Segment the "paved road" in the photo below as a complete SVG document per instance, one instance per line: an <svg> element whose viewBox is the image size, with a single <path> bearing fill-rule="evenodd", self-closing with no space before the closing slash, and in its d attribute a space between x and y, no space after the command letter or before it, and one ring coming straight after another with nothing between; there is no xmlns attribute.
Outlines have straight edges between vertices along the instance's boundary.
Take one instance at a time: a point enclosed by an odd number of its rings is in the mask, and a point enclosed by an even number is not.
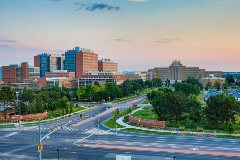
<svg viewBox="0 0 240 160"><path fill-rule="evenodd" d="M52 127L64 125L56 130L47 138L43 140L42 159L57 159L58 154L57 149L59 149L59 155L61 160L114 160L117 155L131 155L133 160L154 160L159 159L168 160L166 159L172 160L174 155L176 156L178 160L200 160L207 159L212 160L221 159L240 159L240 141L236 140L209 138L186 137L149 135L132 133L127 133L113 130L107 131L105 130L109 130L100 124L100 130L97 129L97 116L98 110L97 109L84 114L84 118L80 120L78 115L57 122L53 122L48 124L42 124L41 129L41 136L46 135L52 131ZM23 129L25 130L0 130L0 160L33 160L38 159L39 153L37 152L38 138L38 126L33 126ZM117 105L105 104L99 110L99 116L102 122L111 117L111 108L117 107L126 107L133 103L140 103L145 98L141 98L130 102L121 103ZM69 126L68 124L68 119L72 120Z"/></svg>

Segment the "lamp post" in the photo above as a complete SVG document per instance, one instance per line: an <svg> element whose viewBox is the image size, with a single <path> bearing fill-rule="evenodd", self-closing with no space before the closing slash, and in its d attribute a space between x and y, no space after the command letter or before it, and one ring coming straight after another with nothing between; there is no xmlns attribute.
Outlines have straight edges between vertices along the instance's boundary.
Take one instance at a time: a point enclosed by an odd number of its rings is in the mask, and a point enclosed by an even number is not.
<svg viewBox="0 0 240 160"><path fill-rule="evenodd" d="M21 121L21 117L20 119L21 115L21 109L19 103L19 98L18 100L19 96L19 92L16 92L17 102L17 103L19 110L19 130L21 127L20 125Z"/></svg>
<svg viewBox="0 0 240 160"><path fill-rule="evenodd" d="M41 146L41 132L40 123L41 119L39 117L38 121L39 129L39 147ZM41 160L41 149L43 148L39 148L39 150L38 149L39 153L39 160Z"/></svg>
<svg viewBox="0 0 240 160"><path fill-rule="evenodd" d="M98 111L98 131L99 129L99 122L100 124L99 115L99 109L100 105L99 107L100 103L100 96L99 98Z"/></svg>
<svg viewBox="0 0 240 160"><path fill-rule="evenodd" d="M109 97L109 103L110 101L110 95Z"/></svg>
<svg viewBox="0 0 240 160"><path fill-rule="evenodd" d="M58 155L58 160L59 160L59 149L57 149Z"/></svg>

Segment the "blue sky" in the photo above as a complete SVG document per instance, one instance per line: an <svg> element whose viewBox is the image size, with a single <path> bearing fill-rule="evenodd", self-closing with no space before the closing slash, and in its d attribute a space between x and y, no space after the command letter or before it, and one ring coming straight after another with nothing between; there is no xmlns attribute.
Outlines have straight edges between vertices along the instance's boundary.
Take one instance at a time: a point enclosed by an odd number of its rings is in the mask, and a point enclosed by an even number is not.
<svg viewBox="0 0 240 160"><path fill-rule="evenodd" d="M88 48L99 55L99 58L110 58L119 63L119 70L146 70L155 67L168 67L174 59L181 60L182 64L190 67L195 66L209 70L236 71L240 71L240 8L240 0L134 0L36 0L1 0L0 5L0 53L1 57L0 61L0 65L17 64L26 61L33 66L33 56L40 53L62 53L76 46L84 48Z"/></svg>

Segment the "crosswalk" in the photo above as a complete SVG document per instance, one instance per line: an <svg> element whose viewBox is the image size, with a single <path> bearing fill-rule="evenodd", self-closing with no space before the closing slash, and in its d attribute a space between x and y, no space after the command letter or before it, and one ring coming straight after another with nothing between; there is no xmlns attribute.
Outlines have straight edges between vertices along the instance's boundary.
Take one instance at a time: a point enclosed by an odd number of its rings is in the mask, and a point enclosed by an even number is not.
<svg viewBox="0 0 240 160"><path fill-rule="evenodd" d="M20 132L13 132L6 134L1 137L1 138L5 138L10 137L19 133Z"/></svg>

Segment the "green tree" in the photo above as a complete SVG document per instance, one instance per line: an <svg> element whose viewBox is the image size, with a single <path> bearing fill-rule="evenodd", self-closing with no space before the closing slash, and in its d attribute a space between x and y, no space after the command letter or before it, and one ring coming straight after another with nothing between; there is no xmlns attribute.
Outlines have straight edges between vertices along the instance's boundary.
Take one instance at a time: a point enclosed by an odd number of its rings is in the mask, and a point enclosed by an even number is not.
<svg viewBox="0 0 240 160"><path fill-rule="evenodd" d="M221 85L220 82L215 82L214 87L216 88L214 89L220 90L221 89Z"/></svg>
<svg viewBox="0 0 240 160"><path fill-rule="evenodd" d="M181 92L185 94L186 96L190 96L188 95L193 94L198 95L200 92L199 87L196 85L195 84L193 85L189 83L184 82L182 83L176 83L174 86L176 92Z"/></svg>
<svg viewBox="0 0 240 160"><path fill-rule="evenodd" d="M201 104L198 100L196 95L190 95L187 99L186 108L187 112L189 115L189 119L193 121L192 122L191 126L193 127L193 122L199 122L201 119L202 115L202 111Z"/></svg>
<svg viewBox="0 0 240 160"><path fill-rule="evenodd" d="M28 107L27 108L27 112L26 110L27 114L36 114L37 113L37 109L34 103L30 103Z"/></svg>
<svg viewBox="0 0 240 160"><path fill-rule="evenodd" d="M233 122L231 121L230 120L227 124L227 130L230 135L235 131L235 127Z"/></svg>
<svg viewBox="0 0 240 160"><path fill-rule="evenodd" d="M7 109L9 106L14 104L15 103L15 99L16 97L14 96L14 92L12 91L10 87L2 87L0 91L0 102L3 106L4 108L4 117L6 120L7 113Z"/></svg>
<svg viewBox="0 0 240 160"><path fill-rule="evenodd" d="M210 82L209 81L206 85L205 90L211 89L212 87L212 83Z"/></svg>
<svg viewBox="0 0 240 160"><path fill-rule="evenodd" d="M213 127L218 125L219 122L224 122L224 120L226 124L230 121L235 122L235 114L239 114L240 106L239 107L239 102L232 96L228 96L222 93L215 96L211 96L207 101L207 105L204 109L204 112L208 121L211 122Z"/></svg>
<svg viewBox="0 0 240 160"><path fill-rule="evenodd" d="M73 113L74 103L72 102L70 102L69 107L69 112L72 113Z"/></svg>
<svg viewBox="0 0 240 160"><path fill-rule="evenodd" d="M203 88L202 83L199 82L199 78L193 77L189 76L191 77L188 77L186 81L182 81L188 83L188 84L197 85L202 91Z"/></svg>
<svg viewBox="0 0 240 160"><path fill-rule="evenodd" d="M157 78L153 78L155 79L152 79L152 83L153 87L161 87L162 86L162 82L161 79Z"/></svg>
<svg viewBox="0 0 240 160"><path fill-rule="evenodd" d="M229 74L226 75L226 80L228 83L229 84L233 84L235 81L233 76Z"/></svg>
<svg viewBox="0 0 240 160"><path fill-rule="evenodd" d="M153 111L158 115L159 119L164 121L169 120L169 121L174 120L177 122L178 120L182 120L182 116L185 110L186 105L185 104L186 100L186 96L181 93L177 93L171 92L165 93L161 91L158 91L156 95L153 99L152 101Z"/></svg>
<svg viewBox="0 0 240 160"><path fill-rule="evenodd" d="M129 80L125 80L121 85L122 93L123 91L123 96L129 96L131 93L131 84Z"/></svg>

